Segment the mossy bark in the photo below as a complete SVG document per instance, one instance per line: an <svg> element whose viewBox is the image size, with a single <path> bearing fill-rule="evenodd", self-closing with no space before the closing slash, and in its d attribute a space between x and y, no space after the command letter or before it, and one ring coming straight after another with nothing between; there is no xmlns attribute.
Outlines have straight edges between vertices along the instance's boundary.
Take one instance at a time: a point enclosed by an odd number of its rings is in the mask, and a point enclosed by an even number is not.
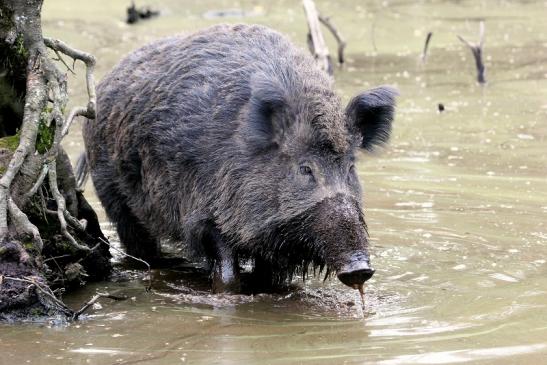
<svg viewBox="0 0 547 365"><path fill-rule="evenodd" d="M57 128L47 89L40 93L34 93L32 97L43 96L43 100L28 100L36 90L28 86L48 87L47 77L60 74L48 59L41 32L40 19L42 0L1 0L0 5L0 179L11 170L14 158L29 135L25 130L25 122L29 117L26 110L32 110L36 117L32 124L35 128L31 145L31 153L27 153L8 187L0 186L9 192L6 206L16 208L8 218L8 233L0 243L0 320L35 320L39 317L57 315L68 317L72 313L64 304L57 293L82 285L87 281L104 279L111 273L109 247L101 242L106 239L100 229L96 214L76 187L72 167L64 150L54 144ZM58 189L65 201L67 214L83 223L69 221L67 230L80 246L88 249L82 250L67 240L67 234L62 234L57 212L58 204L46 178L34 194L30 194L48 160L52 157L56 159L55 167ZM42 244L36 244L36 238L20 227L18 220L38 229ZM29 82L31 71L38 81L35 85ZM40 107L29 108L29 104Z"/></svg>

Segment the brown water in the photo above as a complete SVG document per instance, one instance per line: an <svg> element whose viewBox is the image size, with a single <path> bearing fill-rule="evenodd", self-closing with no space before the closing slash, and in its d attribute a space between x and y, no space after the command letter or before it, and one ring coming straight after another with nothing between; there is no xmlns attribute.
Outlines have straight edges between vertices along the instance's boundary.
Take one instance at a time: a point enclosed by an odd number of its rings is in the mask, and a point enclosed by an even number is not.
<svg viewBox="0 0 547 365"><path fill-rule="evenodd" d="M50 325L0 326L0 363L153 364L341 364L345 363L416 364L478 363L483 364L547 364L547 145L547 2L468 1L394 2L348 1L317 1L320 11L332 17L348 41L348 63L344 70L336 70L337 88L346 99L357 90L385 83L398 85L402 94L391 146L376 156L362 155L359 168L364 186L367 218L373 241L373 261L378 273L367 283L364 316L357 291L349 291L336 281L295 282L296 288L282 295L238 296L209 295L182 270L154 272L154 292L144 293L143 271L128 271L129 280L95 284L65 298L75 309L99 290L130 296L126 302L101 301L85 320L68 326ZM130 28L123 23L126 1L100 0L46 0L43 13L45 33L97 55L99 78L131 49L164 35L191 31L220 21L264 23L285 32L302 45L305 38L305 22L299 1L151 1L164 15ZM486 38L485 52L488 84L484 87L476 85L472 55L456 38L456 33L475 41L479 19L485 18ZM81 67L76 77L70 76L71 102L80 105L86 100ZM64 144L74 160L82 148L79 125L74 127ZM232 8L247 10L249 17L218 20L205 11ZM427 31L434 31L428 62L422 66L419 58ZM89 185L86 193L96 209L101 209ZM101 212L105 230L112 234L112 230ZM445 104L445 112L437 113L437 103Z"/></svg>

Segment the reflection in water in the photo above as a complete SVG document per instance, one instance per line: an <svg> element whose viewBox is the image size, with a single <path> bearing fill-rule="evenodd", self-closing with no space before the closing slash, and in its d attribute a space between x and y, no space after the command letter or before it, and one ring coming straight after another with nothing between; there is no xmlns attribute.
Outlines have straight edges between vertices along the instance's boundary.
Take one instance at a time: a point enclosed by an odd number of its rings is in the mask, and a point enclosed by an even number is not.
<svg viewBox="0 0 547 365"><path fill-rule="evenodd" d="M348 290L333 280L296 281L293 289L285 293L248 296L212 295L191 283L186 274L174 270L154 271L155 291L144 293L144 273L139 270L125 272L126 280L91 285L65 298L70 305L77 308L96 291L108 291L131 298L123 302L102 301L83 321L65 326L0 326L1 363L78 363L101 364L127 363L258 364L322 364L357 363L404 364L487 363L491 364L544 363L547 356L547 219L546 149L547 25L542 16L547 10L545 2L462 1L412 2L317 1L319 9L333 19L348 41L346 67L336 71L336 84L345 100L358 90L386 83L397 85L402 92L392 143L378 156L360 156L359 173L364 185L367 221L372 238L372 257L377 273L367 284L366 309L362 313L357 291ZM129 27L124 24L125 4L106 0L87 2L60 0L44 2L44 31L98 57L97 78L101 78L126 52L163 35L191 31L219 21L202 17L208 10L239 8L256 16L239 20L273 25L305 46L306 24L299 1L261 3L245 0L236 3L209 0L201 2L156 1L163 15L145 24ZM485 58L489 82L483 89L474 84L475 72L468 50L458 42L454 34L474 34L478 17L486 21ZM85 102L85 90L81 77L68 75L72 106ZM76 125L64 144L73 160L82 150L81 133ZM89 186L86 193L101 218L106 234L115 236ZM426 33L434 32L426 65L418 61ZM446 107L441 114L436 109L440 102Z"/></svg>

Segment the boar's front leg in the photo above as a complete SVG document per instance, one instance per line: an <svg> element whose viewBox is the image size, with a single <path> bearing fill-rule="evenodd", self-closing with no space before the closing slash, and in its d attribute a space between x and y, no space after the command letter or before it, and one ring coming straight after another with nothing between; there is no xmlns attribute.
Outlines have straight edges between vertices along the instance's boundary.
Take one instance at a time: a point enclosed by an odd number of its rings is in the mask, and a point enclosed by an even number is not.
<svg viewBox="0 0 547 365"><path fill-rule="evenodd" d="M212 240L213 247L215 248L215 256L213 260L212 275L212 289L213 293L220 293L224 292L239 293L240 289L239 264L237 253L226 245L217 229L214 227L210 235Z"/></svg>

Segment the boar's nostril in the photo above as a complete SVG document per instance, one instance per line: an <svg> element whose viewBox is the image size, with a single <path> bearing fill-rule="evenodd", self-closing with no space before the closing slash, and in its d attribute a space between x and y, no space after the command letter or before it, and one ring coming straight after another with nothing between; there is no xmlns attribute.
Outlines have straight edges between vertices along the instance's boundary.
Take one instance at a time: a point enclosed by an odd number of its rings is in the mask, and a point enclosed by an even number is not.
<svg viewBox="0 0 547 365"><path fill-rule="evenodd" d="M346 285L352 287L359 286L361 285L372 277L375 271L370 268L363 268L365 269L360 269L352 271L346 272L340 272L336 275L340 281Z"/></svg>
<svg viewBox="0 0 547 365"><path fill-rule="evenodd" d="M362 285L366 281L370 279L373 275L375 271L370 265L368 258L368 255L358 252L351 255L349 259L337 272L337 276L340 281L346 285L353 287Z"/></svg>

